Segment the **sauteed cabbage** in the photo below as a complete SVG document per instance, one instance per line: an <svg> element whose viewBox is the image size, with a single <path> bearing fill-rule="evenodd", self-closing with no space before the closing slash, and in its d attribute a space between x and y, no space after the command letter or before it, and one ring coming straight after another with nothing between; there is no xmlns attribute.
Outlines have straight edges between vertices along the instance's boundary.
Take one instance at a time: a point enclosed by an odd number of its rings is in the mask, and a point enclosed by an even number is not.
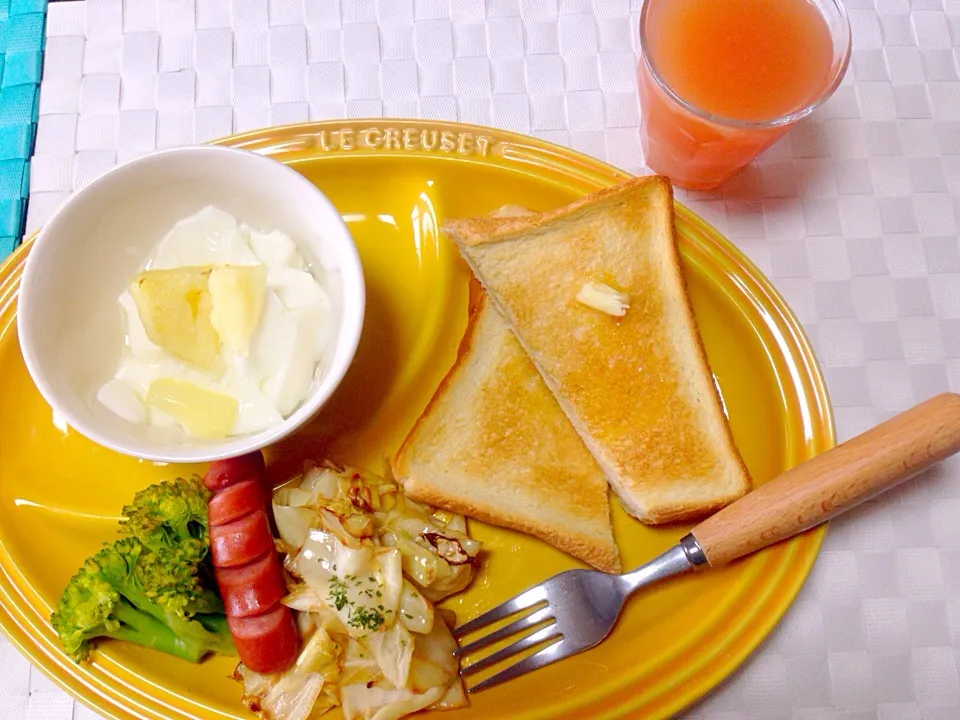
<svg viewBox="0 0 960 720"><path fill-rule="evenodd" d="M238 677L244 684L244 700L253 711L270 720L304 720L317 717L334 706L342 706L346 720L393 720L425 708L448 709L467 705L453 652L457 645L450 632L454 621L453 614L434 607L433 603L468 586L473 577L481 545L467 535L464 517L425 506L406 498L396 484L372 474L328 463L306 466L301 474L274 492L273 507L278 534L277 546L285 555L289 594L282 602L298 612L298 623L306 641L295 665L280 676L266 677L239 666Z"/></svg>

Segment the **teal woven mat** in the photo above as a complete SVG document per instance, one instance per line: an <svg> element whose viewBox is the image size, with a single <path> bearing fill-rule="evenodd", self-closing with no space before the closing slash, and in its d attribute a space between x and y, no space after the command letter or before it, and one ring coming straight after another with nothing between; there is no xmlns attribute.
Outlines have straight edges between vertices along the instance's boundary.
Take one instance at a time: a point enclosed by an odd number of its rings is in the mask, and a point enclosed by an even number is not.
<svg viewBox="0 0 960 720"><path fill-rule="evenodd" d="M47 0L0 0L0 261L13 251L22 238L26 216L26 207L29 190L29 167L35 135L38 112L39 88L41 79Z"/></svg>

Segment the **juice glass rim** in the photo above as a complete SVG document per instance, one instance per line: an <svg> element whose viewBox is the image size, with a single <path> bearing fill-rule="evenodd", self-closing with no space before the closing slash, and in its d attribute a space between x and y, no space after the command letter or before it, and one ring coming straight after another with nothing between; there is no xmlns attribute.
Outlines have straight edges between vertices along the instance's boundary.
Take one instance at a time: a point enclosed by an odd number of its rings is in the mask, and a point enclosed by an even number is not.
<svg viewBox="0 0 960 720"><path fill-rule="evenodd" d="M813 101L789 113L765 120L752 121L726 117L712 113L699 107L684 99L673 90L654 65L653 61L646 49L647 19L648 11L652 3L664 0L643 0L639 23L640 55L647 68L659 87L672 99L694 115L714 124L740 129L766 129L788 125L808 115L830 98L842 82L849 65L852 49L852 36L850 22L842 0L826 0L827 3L835 7L842 23L842 35L841 40L844 44L841 57L831 82ZM831 37L835 37L834 33L831 29Z"/></svg>

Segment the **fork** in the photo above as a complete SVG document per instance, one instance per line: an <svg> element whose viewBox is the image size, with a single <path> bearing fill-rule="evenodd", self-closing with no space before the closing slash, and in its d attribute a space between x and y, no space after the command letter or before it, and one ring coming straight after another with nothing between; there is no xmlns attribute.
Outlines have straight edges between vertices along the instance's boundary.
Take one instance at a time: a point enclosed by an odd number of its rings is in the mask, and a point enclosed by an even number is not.
<svg viewBox="0 0 960 720"><path fill-rule="evenodd" d="M596 646L610 634L627 599L640 588L678 574L722 565L784 540L840 514L910 478L960 450L960 395L945 392L782 474L698 524L673 547L630 573L619 575L579 569L562 572L453 630L458 640L517 614L518 618L454 651L457 656L469 655L516 635L520 639L462 668L460 676L469 677L533 648L544 646L468 689L472 693L494 686Z"/></svg>

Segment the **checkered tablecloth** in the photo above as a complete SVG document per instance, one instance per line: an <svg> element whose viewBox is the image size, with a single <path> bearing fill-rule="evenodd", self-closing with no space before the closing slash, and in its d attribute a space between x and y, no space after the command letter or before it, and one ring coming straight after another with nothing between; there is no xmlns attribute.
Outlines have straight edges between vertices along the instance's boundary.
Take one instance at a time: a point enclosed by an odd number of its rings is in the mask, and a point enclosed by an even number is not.
<svg viewBox="0 0 960 720"><path fill-rule="evenodd" d="M634 71L638 0L148 0L79 0L51 3L27 229L36 228L72 192L120 161L149 151L272 124L346 116L437 117L498 126L568 145L636 173L643 172ZM836 97L717 194L680 194L682 199L720 229L767 273L803 322L826 374L842 440L941 390L960 391L960 67L960 2L954 0L848 0L854 35L853 65ZM715 720L958 720L960 716L960 463L954 462L834 523L812 577L778 629L740 670L685 717ZM7 644L0 644L0 718L44 720L97 717L57 689Z"/></svg>

